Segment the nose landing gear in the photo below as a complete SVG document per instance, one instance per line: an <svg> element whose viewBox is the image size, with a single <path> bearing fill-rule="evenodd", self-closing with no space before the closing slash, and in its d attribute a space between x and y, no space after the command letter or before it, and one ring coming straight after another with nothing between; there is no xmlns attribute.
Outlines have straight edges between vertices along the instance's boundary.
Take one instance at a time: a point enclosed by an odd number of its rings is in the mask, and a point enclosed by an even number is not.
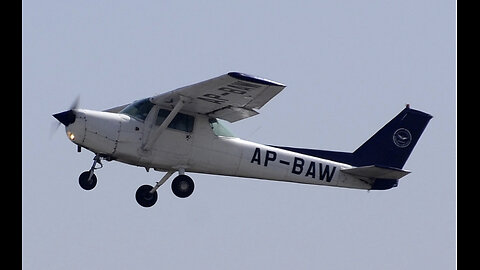
<svg viewBox="0 0 480 270"><path fill-rule="evenodd" d="M90 190L94 188L96 186L97 182L97 178L95 174L94 175L94 170L99 169L103 167L103 165L101 162L101 158L99 154L95 154L94 161L89 171L84 171L79 177L79 183L81 187L85 190ZM97 162L100 166L101 167L96 168Z"/></svg>

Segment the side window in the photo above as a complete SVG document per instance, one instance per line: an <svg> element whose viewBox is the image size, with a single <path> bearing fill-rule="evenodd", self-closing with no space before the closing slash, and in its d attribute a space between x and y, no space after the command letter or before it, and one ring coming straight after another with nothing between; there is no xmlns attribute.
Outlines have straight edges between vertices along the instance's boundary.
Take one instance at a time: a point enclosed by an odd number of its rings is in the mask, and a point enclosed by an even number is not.
<svg viewBox="0 0 480 270"><path fill-rule="evenodd" d="M212 129L215 135L219 136L228 137L235 137L232 132L231 132L215 118L209 118L209 122Z"/></svg>
<svg viewBox="0 0 480 270"><path fill-rule="evenodd" d="M193 131L194 119L194 117L192 116L181 113L178 113L169 125L168 128L179 130L190 133ZM161 125L170 113L170 110L160 109L158 113L158 117L156 123L156 125Z"/></svg>

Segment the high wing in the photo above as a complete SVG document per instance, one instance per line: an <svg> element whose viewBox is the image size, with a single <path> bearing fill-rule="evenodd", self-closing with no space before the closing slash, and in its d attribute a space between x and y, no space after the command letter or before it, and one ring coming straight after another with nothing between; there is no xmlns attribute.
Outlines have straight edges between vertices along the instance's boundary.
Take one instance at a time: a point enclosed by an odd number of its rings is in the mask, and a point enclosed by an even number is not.
<svg viewBox="0 0 480 270"><path fill-rule="evenodd" d="M202 114L232 122L247 118L258 114L257 109L259 109L282 90L286 86L277 82L238 72L230 72L230 73L191 85L179 88L175 90L150 97L150 102L173 108L181 99L185 102L181 110Z"/></svg>

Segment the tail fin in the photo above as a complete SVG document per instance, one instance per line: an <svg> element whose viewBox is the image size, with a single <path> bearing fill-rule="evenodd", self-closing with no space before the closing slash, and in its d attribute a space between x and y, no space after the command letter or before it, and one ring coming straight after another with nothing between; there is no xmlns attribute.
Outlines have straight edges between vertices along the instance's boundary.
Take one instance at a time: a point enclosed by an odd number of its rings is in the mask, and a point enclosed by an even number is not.
<svg viewBox="0 0 480 270"><path fill-rule="evenodd" d="M343 169L342 171L361 178L367 178L373 180L371 190L382 190L396 187L399 179L410 172L402 170L402 169L412 151L432 116L426 113L412 109L408 106L351 154L351 152L344 152L277 146L273 146L286 150L348 164L357 167L350 169Z"/></svg>
<svg viewBox="0 0 480 270"><path fill-rule="evenodd" d="M408 106L403 110L394 118L357 149L353 153L353 166L361 166L374 165L390 167L402 169L412 151L432 116L426 113L412 109Z"/></svg>
<svg viewBox="0 0 480 270"><path fill-rule="evenodd" d="M414 147L432 116L426 113L412 109L408 106L403 110L394 118L357 149L353 153L323 150L298 148L281 146L273 146L283 149L299 153L327 159L347 164L358 167L375 165L378 167L382 167L402 169Z"/></svg>

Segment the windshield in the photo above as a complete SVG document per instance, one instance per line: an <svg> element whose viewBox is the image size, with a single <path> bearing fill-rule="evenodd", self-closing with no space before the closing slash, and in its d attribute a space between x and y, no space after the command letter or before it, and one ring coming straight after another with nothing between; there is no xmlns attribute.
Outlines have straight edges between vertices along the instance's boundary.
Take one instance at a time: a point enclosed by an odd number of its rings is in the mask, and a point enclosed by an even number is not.
<svg viewBox="0 0 480 270"><path fill-rule="evenodd" d="M135 118L139 120L144 121L146 118L149 112L154 105L152 102L151 103L147 97L146 99L138 100L132 103L119 112L120 113L126 114Z"/></svg>
<svg viewBox="0 0 480 270"><path fill-rule="evenodd" d="M235 137L232 132L231 132L215 118L209 118L209 122L212 129L215 135L219 136L230 137Z"/></svg>

